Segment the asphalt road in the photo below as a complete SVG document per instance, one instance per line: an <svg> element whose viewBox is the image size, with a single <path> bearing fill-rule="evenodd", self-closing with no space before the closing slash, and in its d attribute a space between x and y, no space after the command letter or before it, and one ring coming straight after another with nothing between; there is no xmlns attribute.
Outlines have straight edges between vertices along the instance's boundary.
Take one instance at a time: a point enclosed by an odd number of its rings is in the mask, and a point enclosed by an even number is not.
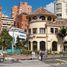
<svg viewBox="0 0 67 67"><path fill-rule="evenodd" d="M53 58L54 59L50 58L52 59L46 59L42 61L36 60L21 60L18 62L12 62L0 63L0 67L67 67L67 63L62 63L64 62L61 63L58 61L61 60L67 61L67 58ZM58 60L56 59L60 59Z"/></svg>

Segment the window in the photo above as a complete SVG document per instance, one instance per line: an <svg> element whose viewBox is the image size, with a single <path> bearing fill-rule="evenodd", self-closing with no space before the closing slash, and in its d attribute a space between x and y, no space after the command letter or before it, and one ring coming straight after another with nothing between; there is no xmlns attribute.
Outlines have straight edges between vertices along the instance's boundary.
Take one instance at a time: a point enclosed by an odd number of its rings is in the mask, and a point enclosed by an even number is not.
<svg viewBox="0 0 67 67"><path fill-rule="evenodd" d="M56 15L58 16L62 16L62 14L60 13L58 14Z"/></svg>
<svg viewBox="0 0 67 67"><path fill-rule="evenodd" d="M67 8L67 3L66 6Z"/></svg>
<svg viewBox="0 0 67 67"><path fill-rule="evenodd" d="M40 16L40 19L45 20L45 17L44 16Z"/></svg>
<svg viewBox="0 0 67 67"><path fill-rule="evenodd" d="M50 29L51 33L54 33L54 28L52 28Z"/></svg>
<svg viewBox="0 0 67 67"><path fill-rule="evenodd" d="M37 42L35 41L33 41L33 51L36 51L37 49Z"/></svg>
<svg viewBox="0 0 67 67"><path fill-rule="evenodd" d="M35 16L34 15L33 20L36 20L38 18Z"/></svg>
<svg viewBox="0 0 67 67"><path fill-rule="evenodd" d="M44 34L45 32L45 28L40 28L40 34Z"/></svg>
<svg viewBox="0 0 67 67"><path fill-rule="evenodd" d="M67 14L67 10L66 8L66 12Z"/></svg>
<svg viewBox="0 0 67 67"><path fill-rule="evenodd" d="M51 17L49 15L48 20L51 21Z"/></svg>
<svg viewBox="0 0 67 67"><path fill-rule="evenodd" d="M31 33L31 29L30 28L28 32L29 32L30 35Z"/></svg>
<svg viewBox="0 0 67 67"><path fill-rule="evenodd" d="M24 31L27 32L26 28Z"/></svg>
<svg viewBox="0 0 67 67"><path fill-rule="evenodd" d="M55 28L55 33L59 32L58 31L58 28Z"/></svg>
<svg viewBox="0 0 67 67"><path fill-rule="evenodd" d="M33 34L36 34L37 32L37 28L33 28Z"/></svg>
<svg viewBox="0 0 67 67"><path fill-rule="evenodd" d="M58 12L61 12L63 10L60 8L56 8L57 13Z"/></svg>
<svg viewBox="0 0 67 67"><path fill-rule="evenodd" d="M62 4L61 3L57 3L56 6L56 7L61 8L62 6Z"/></svg>

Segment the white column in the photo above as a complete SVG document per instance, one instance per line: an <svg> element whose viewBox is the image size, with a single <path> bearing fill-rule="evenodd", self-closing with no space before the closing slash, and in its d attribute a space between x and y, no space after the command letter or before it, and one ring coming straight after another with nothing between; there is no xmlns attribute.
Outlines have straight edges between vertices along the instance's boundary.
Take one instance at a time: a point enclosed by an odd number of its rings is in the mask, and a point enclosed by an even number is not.
<svg viewBox="0 0 67 67"><path fill-rule="evenodd" d="M46 22L47 20L47 18L49 17L45 17Z"/></svg>
<svg viewBox="0 0 67 67"><path fill-rule="evenodd" d="M38 41L37 48L38 52L40 49L40 43Z"/></svg>
<svg viewBox="0 0 67 67"><path fill-rule="evenodd" d="M33 43L31 41L31 52L33 49Z"/></svg>

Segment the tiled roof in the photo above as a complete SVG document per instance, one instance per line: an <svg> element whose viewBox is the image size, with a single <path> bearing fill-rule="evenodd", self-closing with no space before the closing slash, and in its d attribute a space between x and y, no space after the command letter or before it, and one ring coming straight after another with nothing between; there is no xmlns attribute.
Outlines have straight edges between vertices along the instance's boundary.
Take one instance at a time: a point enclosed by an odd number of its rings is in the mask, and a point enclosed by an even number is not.
<svg viewBox="0 0 67 67"><path fill-rule="evenodd" d="M50 12L43 8L38 8L38 9L31 13L31 15L37 15L42 14L45 15L43 14L48 15L56 16L54 14Z"/></svg>

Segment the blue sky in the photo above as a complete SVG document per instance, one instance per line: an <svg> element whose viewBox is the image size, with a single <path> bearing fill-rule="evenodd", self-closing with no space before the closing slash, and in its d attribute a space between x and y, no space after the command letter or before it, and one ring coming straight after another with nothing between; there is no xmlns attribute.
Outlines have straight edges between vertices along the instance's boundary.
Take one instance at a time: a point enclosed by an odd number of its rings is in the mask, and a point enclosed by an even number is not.
<svg viewBox="0 0 67 67"><path fill-rule="evenodd" d="M43 7L50 3L54 1L55 0L0 0L0 4L2 7L2 12L6 15L10 16L11 14L11 10L12 6L17 5L21 4L19 3L22 2L27 2L32 6L33 10L34 10L40 7Z"/></svg>

